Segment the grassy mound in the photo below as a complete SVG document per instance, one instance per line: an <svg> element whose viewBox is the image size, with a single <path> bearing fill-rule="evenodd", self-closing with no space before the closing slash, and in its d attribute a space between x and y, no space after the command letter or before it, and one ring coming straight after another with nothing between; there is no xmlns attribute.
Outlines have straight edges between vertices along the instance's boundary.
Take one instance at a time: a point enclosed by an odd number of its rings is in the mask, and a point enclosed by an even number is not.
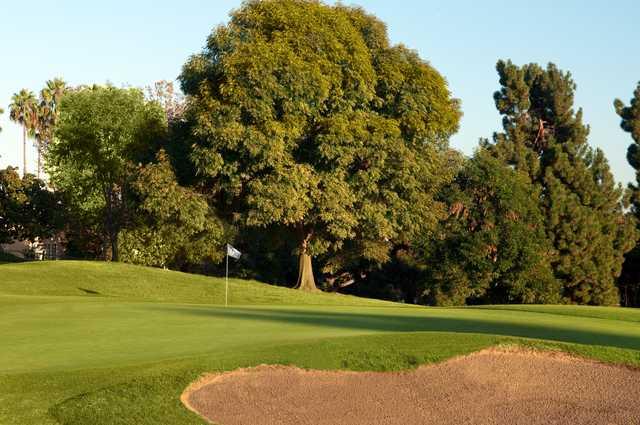
<svg viewBox="0 0 640 425"><path fill-rule="evenodd" d="M312 294L240 280L230 281L231 308L223 308L225 280L125 265L84 262L43 262L0 265L0 423L30 424L200 424L202 420L182 407L178 397L188 383L204 372L228 370L265 363L291 364L319 369L396 370L441 360L497 344L519 344L537 348L558 349L610 362L640 366L640 311L631 309L565 306L484 306L480 308L421 308L330 294Z"/></svg>
<svg viewBox="0 0 640 425"><path fill-rule="evenodd" d="M0 286L0 294L9 295L54 296L74 296L116 298L122 300L131 300L163 302L215 304L224 304L225 294L224 279L117 263L82 261L56 261L54 262L34 262L10 265L5 263L2 270L3 282ZM308 293L247 280L229 279L229 303L236 305L306 305L310 304L325 305L394 305L383 301L326 293Z"/></svg>

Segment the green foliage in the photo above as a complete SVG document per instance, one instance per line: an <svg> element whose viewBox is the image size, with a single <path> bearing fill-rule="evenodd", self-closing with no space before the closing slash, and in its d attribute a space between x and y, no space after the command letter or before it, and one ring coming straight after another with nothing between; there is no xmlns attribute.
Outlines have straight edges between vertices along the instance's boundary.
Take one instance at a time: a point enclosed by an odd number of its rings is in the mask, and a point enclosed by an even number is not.
<svg viewBox="0 0 640 425"><path fill-rule="evenodd" d="M63 217L61 213L63 207L60 197L47 189L45 183L31 175L21 178L16 169L9 167L4 170L0 170L0 243L7 243L17 240L28 240L33 241L38 238L46 238L51 236L58 230L62 228L63 222Z"/></svg>
<svg viewBox="0 0 640 425"><path fill-rule="evenodd" d="M186 263L199 263L206 260L216 262L223 258L223 226L213 213L204 197L178 184L174 172L164 151L160 151L157 156L157 163L141 165L132 173L136 178L131 184L132 195L136 198L135 207L131 212L133 223L120 234L121 259L126 262L150 266L179 268Z"/></svg>
<svg viewBox="0 0 640 425"><path fill-rule="evenodd" d="M37 121L34 131L38 147L39 153L46 152L47 148L53 137L53 133L59 117L60 111L60 104L64 95L68 89L67 85L61 78L56 78L47 81L45 87L40 91L40 95L36 113L37 115Z"/></svg>
<svg viewBox="0 0 640 425"><path fill-rule="evenodd" d="M638 85L628 107L621 100L617 99L614 102L614 106L617 113L621 119L620 125L623 130L631 134L633 142L629 147L627 151L627 161L636 172L636 184L630 183L629 188L631 195L631 209L630 214L634 214L637 224L640 217L640 82ZM621 294L622 305L629 306L640 306L640 247L636 245L636 247L625 256L625 260L620 278L618 282Z"/></svg>
<svg viewBox="0 0 640 425"><path fill-rule="evenodd" d="M46 86L40 91L39 99L29 90L23 89L12 97L12 102L10 106L11 114L10 119L23 127L23 175L26 175L26 144L27 134L31 137L35 137L35 144L38 153L37 174L39 179L42 168L41 158L53 137L53 133L59 113L59 105L62 97L67 90L66 84L62 79L56 78L46 82Z"/></svg>
<svg viewBox="0 0 640 425"><path fill-rule="evenodd" d="M10 167L0 171L0 243L7 243L18 237L16 230L15 232L16 225L21 219L20 213L21 207L26 201L26 197L22 191L22 182L18 174L15 169Z"/></svg>
<svg viewBox="0 0 640 425"><path fill-rule="evenodd" d="M635 244L634 224L623 213L623 189L615 183L602 150L592 149L587 142L589 129L582 121L582 110L573 111L573 97L575 86L570 74L562 71L550 63L545 70L534 63L520 67L508 62L500 61L497 66L501 88L494 96L497 108L503 116L504 132L494 134L494 144L485 143L492 153L503 162L528 175L529 179L541 192L540 204L545 220L546 233L556 253L552 265L555 277L563 283L563 295L569 302L593 304L618 304L618 293L613 281L620 273L624 254Z"/></svg>
<svg viewBox="0 0 640 425"><path fill-rule="evenodd" d="M59 117L55 130L55 137L46 158L51 182L56 189L65 193L76 208L90 218L92 223L98 223L105 242L110 244L112 259L118 261L118 235L127 222L127 196L125 189L131 177L131 164L147 160L166 133L166 120L164 112L157 103L145 101L142 92L136 89L120 89L110 86L93 86L71 91L62 98L59 109Z"/></svg>
<svg viewBox="0 0 640 425"><path fill-rule="evenodd" d="M554 303L560 299L560 285L554 278L550 266L553 250L545 235L543 217L536 200L540 198L540 193L523 173L514 170L491 157L485 150L481 150L463 166L452 186L447 188L444 194L450 214L434 237L427 242L426 286L422 295L423 302L439 305L458 305L468 303Z"/></svg>
<svg viewBox="0 0 640 425"><path fill-rule="evenodd" d="M12 96L11 103L9 107L10 113L10 119L20 125L28 129L33 128L36 119L37 101L33 92L23 89Z"/></svg>
<svg viewBox="0 0 640 425"><path fill-rule="evenodd" d="M616 112L620 117L621 121L620 125L623 130L631 135L633 142L629 147L627 151L627 158L628 162L636 171L636 177L637 183L640 183L640 81L635 90L628 106L625 106L621 100L617 99L613 102ZM640 218L640 197L638 185L629 185L634 193L633 201L634 213Z"/></svg>
<svg viewBox="0 0 640 425"><path fill-rule="evenodd" d="M338 250L349 240L369 240L380 244L395 240L407 240L434 227L445 207L434 199L441 186L452 178L446 166L448 137L457 130L460 114L458 102L452 98L443 77L417 54L403 46L390 46L384 24L357 8L325 5L314 1L290 0L282 1L249 1L233 13L228 24L213 31L203 52L189 59L180 78L184 92L189 96L187 116L196 140L192 156L203 187L225 203L220 208L236 214L239 223L257 227L284 226L296 232L300 254L316 255ZM362 249L360 255L367 257L369 251Z"/></svg>

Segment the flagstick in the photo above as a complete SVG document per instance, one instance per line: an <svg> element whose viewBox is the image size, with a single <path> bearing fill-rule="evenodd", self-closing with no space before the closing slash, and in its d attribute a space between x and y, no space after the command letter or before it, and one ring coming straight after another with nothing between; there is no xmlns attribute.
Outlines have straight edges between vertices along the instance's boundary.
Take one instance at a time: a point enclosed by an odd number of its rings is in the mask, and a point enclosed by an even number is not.
<svg viewBox="0 0 640 425"><path fill-rule="evenodd" d="M229 260L228 249L227 247L226 264L226 268L225 287L225 307L229 306L228 305L228 280Z"/></svg>

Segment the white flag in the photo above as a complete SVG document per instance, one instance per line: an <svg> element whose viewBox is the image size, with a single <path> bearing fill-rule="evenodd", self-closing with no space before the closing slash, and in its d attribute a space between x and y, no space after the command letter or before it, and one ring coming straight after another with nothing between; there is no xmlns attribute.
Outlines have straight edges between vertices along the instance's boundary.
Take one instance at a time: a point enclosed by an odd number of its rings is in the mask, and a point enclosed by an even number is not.
<svg viewBox="0 0 640 425"><path fill-rule="evenodd" d="M238 250L229 244L227 244L227 255L235 259L239 259L241 257L242 253Z"/></svg>

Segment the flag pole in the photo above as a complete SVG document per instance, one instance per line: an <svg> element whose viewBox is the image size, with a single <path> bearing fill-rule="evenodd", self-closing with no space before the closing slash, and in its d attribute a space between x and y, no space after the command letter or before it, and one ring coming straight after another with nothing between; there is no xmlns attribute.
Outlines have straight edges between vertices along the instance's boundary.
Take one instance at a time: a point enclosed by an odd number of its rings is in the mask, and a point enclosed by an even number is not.
<svg viewBox="0 0 640 425"><path fill-rule="evenodd" d="M228 248L227 246L226 265L225 285L225 307L229 306L228 305L228 279L229 261L229 257Z"/></svg>

